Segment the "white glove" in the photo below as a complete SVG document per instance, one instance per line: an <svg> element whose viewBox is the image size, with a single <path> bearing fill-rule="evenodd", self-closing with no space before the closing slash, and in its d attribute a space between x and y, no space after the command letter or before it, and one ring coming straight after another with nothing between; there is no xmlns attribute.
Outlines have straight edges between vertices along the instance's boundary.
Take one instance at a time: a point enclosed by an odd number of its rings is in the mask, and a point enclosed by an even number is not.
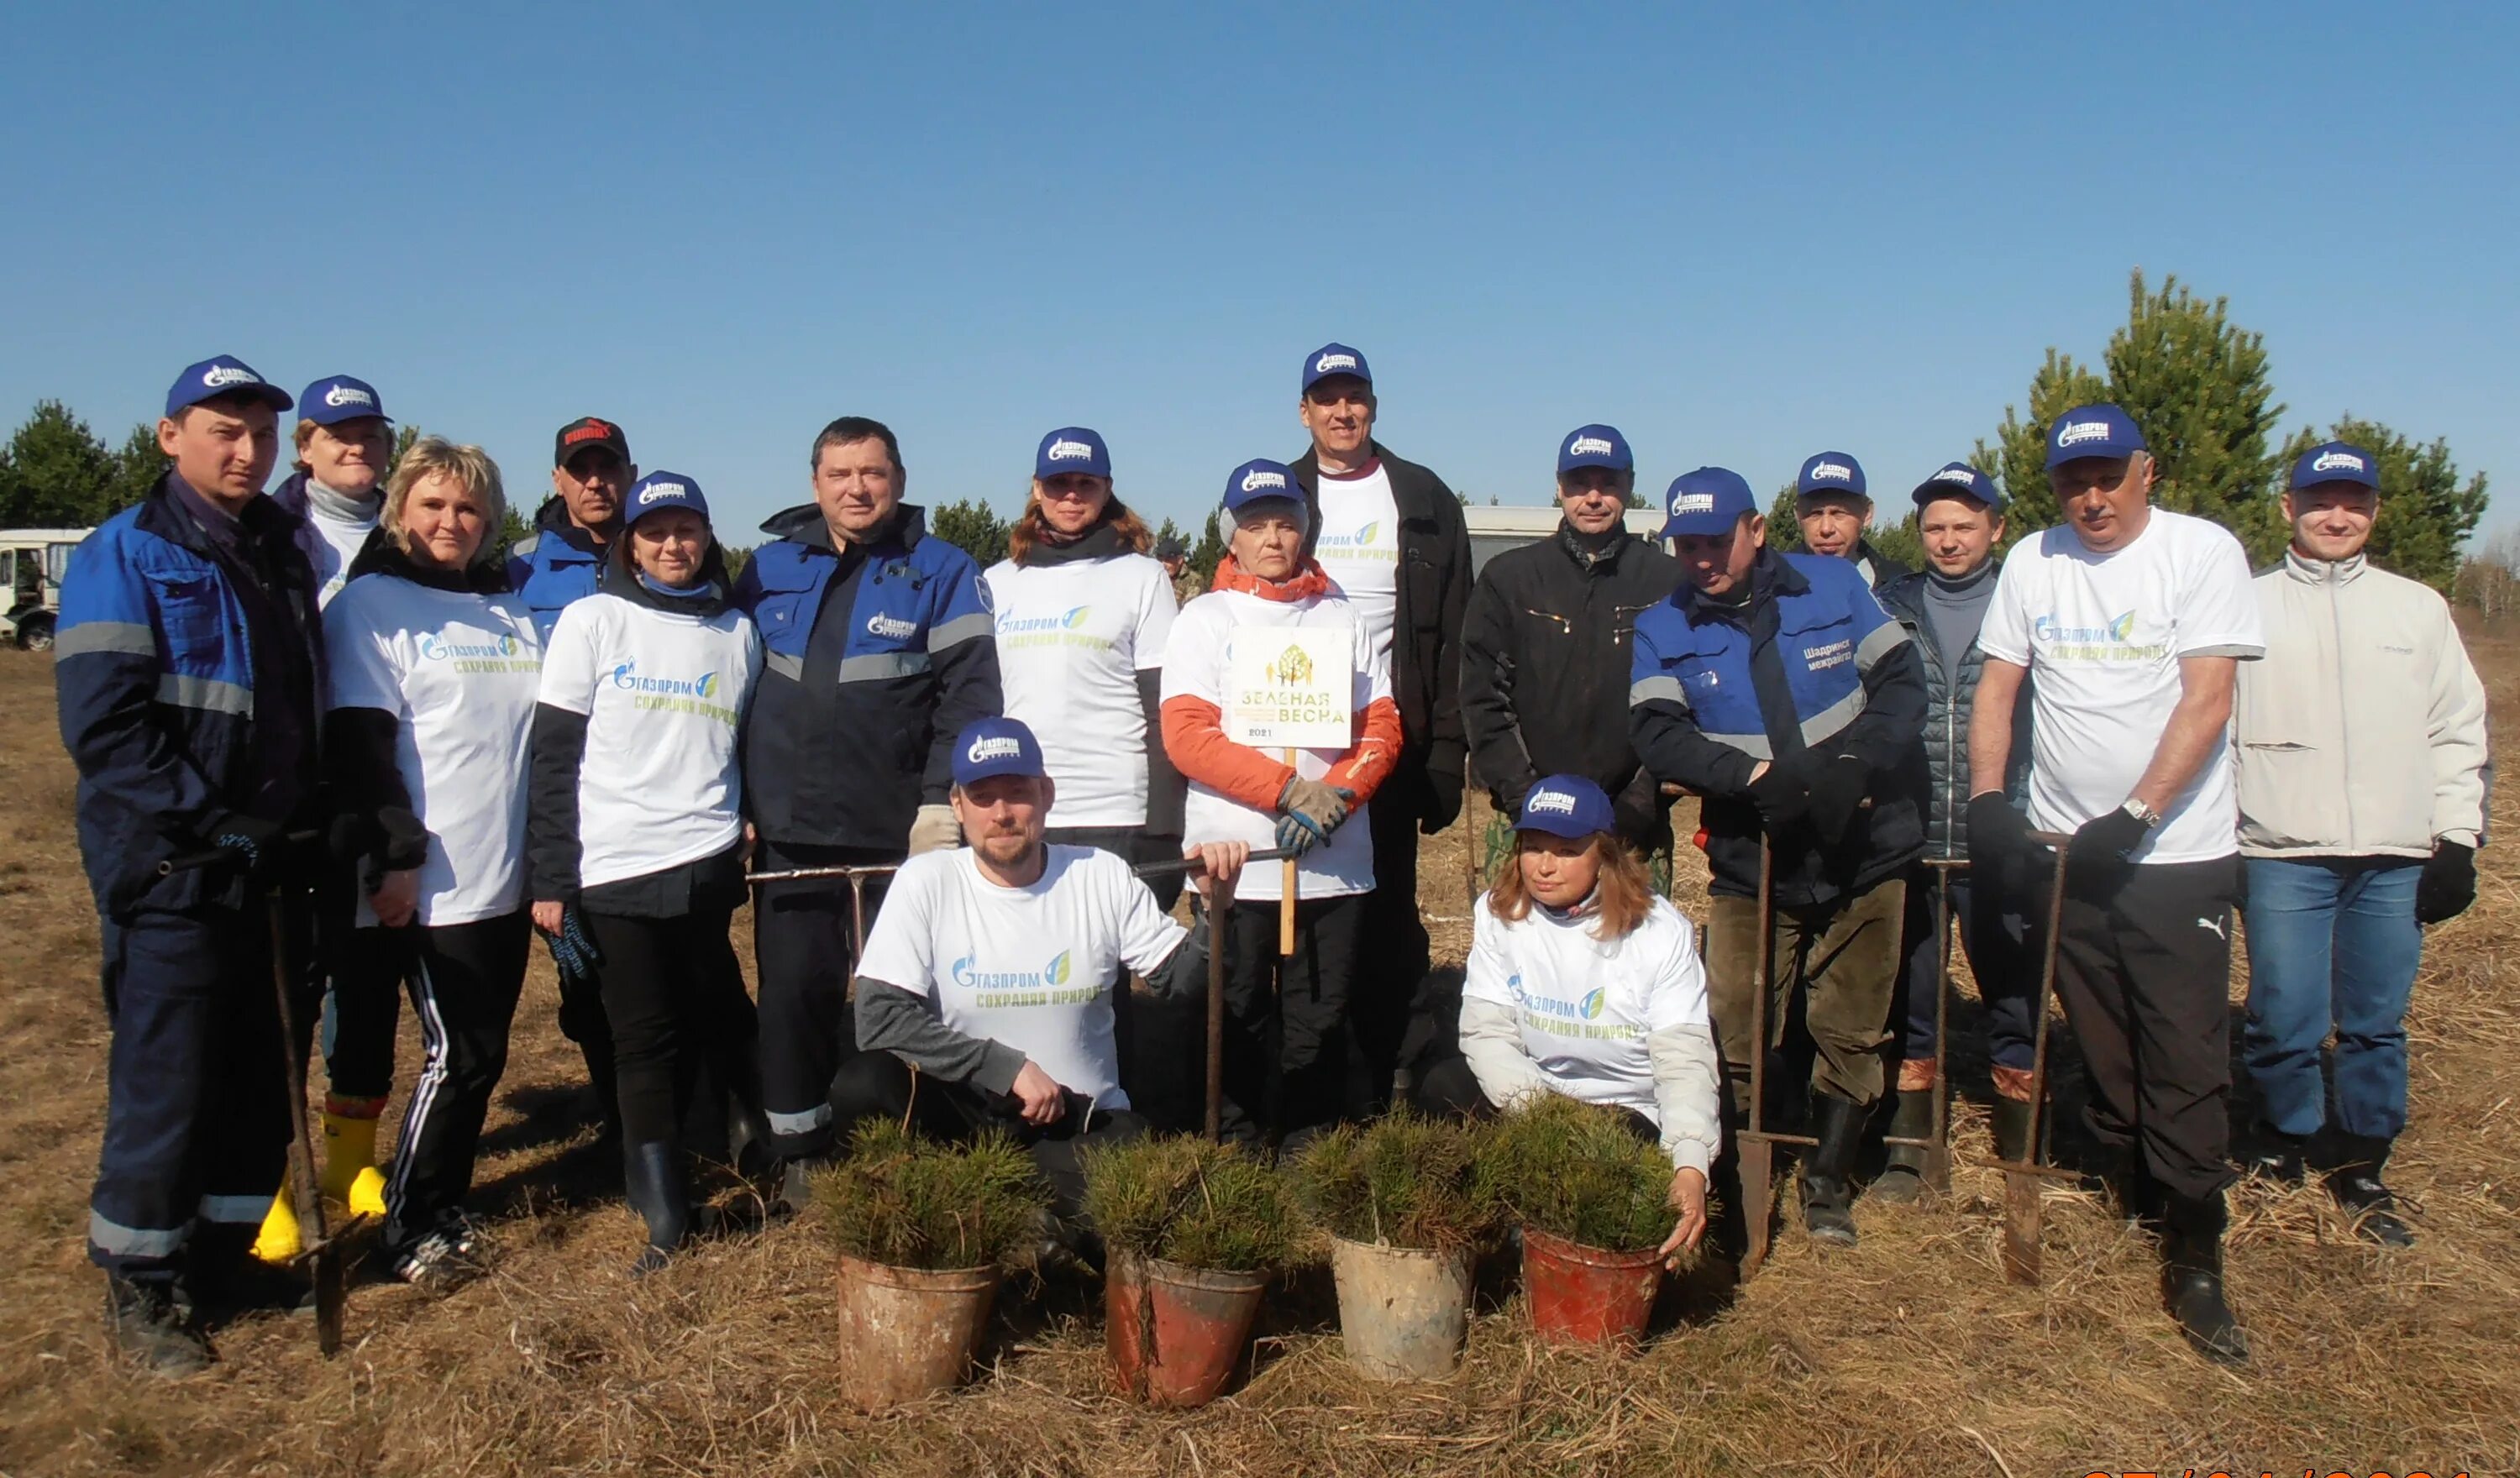
<svg viewBox="0 0 2520 1478"><path fill-rule="evenodd" d="M961 827L950 805L935 804L920 806L908 837L908 851L911 856L936 850L956 848L963 845Z"/></svg>

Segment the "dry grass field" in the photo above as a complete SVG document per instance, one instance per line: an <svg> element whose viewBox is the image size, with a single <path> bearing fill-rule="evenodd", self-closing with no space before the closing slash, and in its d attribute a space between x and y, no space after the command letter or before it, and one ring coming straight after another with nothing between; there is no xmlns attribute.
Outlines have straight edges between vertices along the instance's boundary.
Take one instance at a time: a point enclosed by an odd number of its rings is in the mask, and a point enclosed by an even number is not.
<svg viewBox="0 0 2520 1478"><path fill-rule="evenodd" d="M832 1263L811 1217L703 1247L644 1283L625 1276L638 1232L588 1153L572 1051L553 1027L553 978L538 952L479 1179L478 1206L497 1216L498 1271L441 1302L382 1283L355 1288L342 1356L320 1361L307 1323L274 1317L220 1330L221 1365L181 1386L116 1372L103 1358L96 1275L80 1243L103 1106L106 1034L96 981L97 933L71 837L71 772L58 744L46 659L0 650L0 1474L1907 1474L1926 1478L2113 1472L2520 1473L2520 865L2508 845L2487 851L2478 908L2433 935L2413 1013L2414 1115L2393 1174L2421 1230L2416 1249L2387 1256L2353 1239L2319 1193L2246 1185L2236 1194L2229 1281L2259 1356L2246 1372L2221 1371L2191 1356L2158 1307L2153 1254L2090 1195L2060 1187L2048 1200L2048 1286L2010 1287L1997 1270L2001 1178L1986 1167L1983 1060L1963 1053L1955 1195L1909 1210L1859 1204L1862 1248L1822 1258L1788 1225L1769 1271L1742 1290L1676 1289L1656 1339L1634 1360L1549 1353L1524 1339L1508 1284L1475 1323L1469 1362L1452 1383L1426 1389L1376 1389L1346 1368L1322 1277L1299 1277L1272 1301L1249 1383L1200 1412L1152 1414L1108 1394L1092 1290L1072 1283L1018 1289L1004 1299L982 1376L965 1393L884 1419L853 1415L832 1394ZM1461 829L1430 843L1423 887L1442 958L1458 962L1466 942ZM2520 712L2520 634L2477 634L2505 748ZM1679 894L1702 918L1702 879L1684 874Z"/></svg>

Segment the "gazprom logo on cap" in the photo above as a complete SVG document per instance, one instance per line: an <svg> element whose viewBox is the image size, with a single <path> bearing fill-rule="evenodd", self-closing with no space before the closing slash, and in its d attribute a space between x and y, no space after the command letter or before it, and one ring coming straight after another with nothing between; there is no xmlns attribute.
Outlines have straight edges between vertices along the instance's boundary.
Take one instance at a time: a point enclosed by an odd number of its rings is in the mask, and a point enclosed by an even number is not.
<svg viewBox="0 0 2520 1478"><path fill-rule="evenodd" d="M250 370L241 366L216 366L204 372L202 378L202 384L206 387L214 388L240 384L263 384L261 378Z"/></svg>
<svg viewBox="0 0 2520 1478"><path fill-rule="evenodd" d="M1533 791L1527 802L1527 810L1534 813L1572 816L1576 809L1576 799L1571 793L1543 789Z"/></svg>
<svg viewBox="0 0 2520 1478"><path fill-rule="evenodd" d="M2100 420L2065 424L2058 433L2056 443L2060 448L2073 446L2092 441L2106 441L2111 437L2112 429L2108 423Z"/></svg>
<svg viewBox="0 0 2520 1478"><path fill-rule="evenodd" d="M1357 355L1344 353L1324 353L1317 358L1313 367L1317 376L1341 371L1354 372L1358 367Z"/></svg>
<svg viewBox="0 0 2520 1478"><path fill-rule="evenodd" d="M984 736L975 739L968 748L966 757L970 763L981 764L1003 759L1018 758L1021 754L1021 741L1011 736Z"/></svg>
<svg viewBox="0 0 2520 1478"><path fill-rule="evenodd" d="M1567 447L1567 456L1598 455L1603 456L1613 455L1615 450L1611 442L1604 438L1594 436L1579 436L1572 440Z"/></svg>
<svg viewBox="0 0 2520 1478"><path fill-rule="evenodd" d="M2330 451L2319 456L2313 464L2313 471L2348 470L2364 471L2368 469L2363 458L2343 451Z"/></svg>
<svg viewBox="0 0 2520 1478"><path fill-rule="evenodd" d="M1685 492L1675 496L1671 501L1670 514L1673 517L1695 514L1708 514L1715 511L1716 501L1714 494L1699 492Z"/></svg>
<svg viewBox="0 0 2520 1478"><path fill-rule="evenodd" d="M1079 441L1062 439L1053 443L1047 453L1047 460L1055 462L1064 460L1079 460L1090 461L1095 453L1090 445Z"/></svg>
<svg viewBox="0 0 2520 1478"><path fill-rule="evenodd" d="M682 482L663 481L654 483L642 492L638 501L641 507L646 507L664 499L688 496L689 487Z"/></svg>
<svg viewBox="0 0 2520 1478"><path fill-rule="evenodd" d="M1852 471L1846 465L1822 461L1812 468L1809 475L1812 480L1852 481Z"/></svg>
<svg viewBox="0 0 2520 1478"><path fill-rule="evenodd" d="M375 398L366 391L350 385L337 384L326 393L325 402L328 406L337 407L355 405L374 407Z"/></svg>
<svg viewBox="0 0 2520 1478"><path fill-rule="evenodd" d="M1937 482L1947 482L1968 487L1974 487L1976 479L1973 473L1964 468L1951 468L1938 472L1929 480Z"/></svg>
<svg viewBox="0 0 2520 1478"><path fill-rule="evenodd" d="M1247 493L1268 489L1274 489L1284 492L1288 485L1286 477L1279 472L1263 469L1256 469L1245 474L1239 485L1240 490Z"/></svg>

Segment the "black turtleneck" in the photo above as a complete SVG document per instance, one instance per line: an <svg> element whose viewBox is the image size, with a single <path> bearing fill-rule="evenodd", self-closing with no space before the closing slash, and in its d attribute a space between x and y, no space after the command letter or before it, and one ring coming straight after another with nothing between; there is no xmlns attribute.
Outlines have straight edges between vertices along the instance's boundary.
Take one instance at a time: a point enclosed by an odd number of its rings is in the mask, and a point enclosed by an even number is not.
<svg viewBox="0 0 2520 1478"><path fill-rule="evenodd" d="M1957 578L1947 577L1928 566L1921 604L1947 678L1956 682L1965 653L1978 635L1993 595L1998 562L1990 558L1974 570Z"/></svg>

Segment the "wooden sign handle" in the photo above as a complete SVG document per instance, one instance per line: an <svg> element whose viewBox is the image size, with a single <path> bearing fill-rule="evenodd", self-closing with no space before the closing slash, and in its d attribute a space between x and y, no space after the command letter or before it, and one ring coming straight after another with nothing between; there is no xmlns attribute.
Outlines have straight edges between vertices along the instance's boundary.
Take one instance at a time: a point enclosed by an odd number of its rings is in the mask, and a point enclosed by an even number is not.
<svg viewBox="0 0 2520 1478"><path fill-rule="evenodd" d="M1299 887L1297 859L1290 853L1282 863L1282 899L1279 945L1282 957L1290 958L1296 951L1295 936L1296 905ZM1291 768L1296 764L1296 750L1289 748L1283 751L1284 762Z"/></svg>

